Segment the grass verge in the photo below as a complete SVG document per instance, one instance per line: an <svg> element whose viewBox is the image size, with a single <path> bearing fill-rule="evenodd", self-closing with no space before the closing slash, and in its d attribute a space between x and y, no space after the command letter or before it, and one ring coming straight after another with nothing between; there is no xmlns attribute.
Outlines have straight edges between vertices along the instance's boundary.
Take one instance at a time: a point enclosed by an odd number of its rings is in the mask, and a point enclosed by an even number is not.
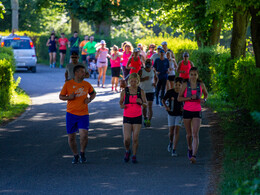
<svg viewBox="0 0 260 195"><path fill-rule="evenodd" d="M29 105L30 105L31 101L29 97L21 88L17 87L12 97L11 105L9 106L5 109L0 108L0 125L3 125L21 115Z"/></svg>
<svg viewBox="0 0 260 195"><path fill-rule="evenodd" d="M260 137L259 124L251 119L250 113L242 110L238 110L233 104L223 101L219 96L215 95L210 95L207 104L213 111L218 113L218 114L221 119L221 124L220 124L224 134L223 168L223 172L221 175L221 181L219 185L219 194L258 194L260 190L260 185L256 183L259 179L259 169L252 169L257 162L260 157ZM245 181L249 184L250 185L245 185Z"/></svg>

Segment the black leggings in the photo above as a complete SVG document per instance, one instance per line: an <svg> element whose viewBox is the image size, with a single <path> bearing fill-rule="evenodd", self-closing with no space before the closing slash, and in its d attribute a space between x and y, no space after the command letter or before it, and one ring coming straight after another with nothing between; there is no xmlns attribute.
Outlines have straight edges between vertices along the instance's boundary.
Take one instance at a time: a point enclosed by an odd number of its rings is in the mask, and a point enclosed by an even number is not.
<svg viewBox="0 0 260 195"><path fill-rule="evenodd" d="M164 97L166 84L167 83L167 79L159 79L159 80L156 87L156 97L158 100L159 93L161 89L160 99L162 99Z"/></svg>

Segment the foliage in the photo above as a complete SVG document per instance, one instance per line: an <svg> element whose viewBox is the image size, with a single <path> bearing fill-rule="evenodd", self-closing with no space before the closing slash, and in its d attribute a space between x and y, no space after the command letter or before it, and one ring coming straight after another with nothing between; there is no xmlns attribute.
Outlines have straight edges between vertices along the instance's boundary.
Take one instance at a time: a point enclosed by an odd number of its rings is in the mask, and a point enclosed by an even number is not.
<svg viewBox="0 0 260 195"><path fill-rule="evenodd" d="M14 90L16 86L13 80L13 75L15 68L14 61L14 57L11 49L9 48L1 47L0 50L0 108L7 108L10 104L11 103L10 101Z"/></svg>
<svg viewBox="0 0 260 195"><path fill-rule="evenodd" d="M0 18L3 19L4 19L3 13L4 15L5 12L5 8L2 2L0 0Z"/></svg>

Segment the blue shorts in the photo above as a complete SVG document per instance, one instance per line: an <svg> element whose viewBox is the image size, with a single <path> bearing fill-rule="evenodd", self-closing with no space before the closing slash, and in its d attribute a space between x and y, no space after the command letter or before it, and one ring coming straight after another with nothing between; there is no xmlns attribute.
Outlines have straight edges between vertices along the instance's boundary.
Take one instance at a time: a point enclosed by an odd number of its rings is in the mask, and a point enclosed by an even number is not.
<svg viewBox="0 0 260 195"><path fill-rule="evenodd" d="M85 115L81 116L75 115L67 112L66 115L66 125L67 133L70 134L80 131L78 130L81 129L89 130L89 115Z"/></svg>

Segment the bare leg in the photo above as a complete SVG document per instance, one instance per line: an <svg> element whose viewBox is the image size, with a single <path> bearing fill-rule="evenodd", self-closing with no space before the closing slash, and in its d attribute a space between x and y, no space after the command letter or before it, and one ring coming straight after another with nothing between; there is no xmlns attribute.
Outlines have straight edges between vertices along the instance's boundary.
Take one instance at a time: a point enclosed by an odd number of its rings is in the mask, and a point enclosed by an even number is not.
<svg viewBox="0 0 260 195"><path fill-rule="evenodd" d="M103 68L103 72L102 83L104 86L106 77L107 66L105 66Z"/></svg>
<svg viewBox="0 0 260 195"><path fill-rule="evenodd" d="M192 150L192 139L191 124L191 119L184 119L183 122L184 120L184 124L186 131L186 138L188 146L188 149L191 150Z"/></svg>
<svg viewBox="0 0 260 195"><path fill-rule="evenodd" d="M119 78L117 77L115 77L115 90L118 86Z"/></svg>
<svg viewBox="0 0 260 195"><path fill-rule="evenodd" d="M130 147L131 137L132 129L132 125L127 123L124 123L123 126L123 132L124 140L124 144L126 151L129 151Z"/></svg>
<svg viewBox="0 0 260 195"><path fill-rule="evenodd" d="M50 62L50 66L53 62L53 58L52 53L49 53Z"/></svg>
<svg viewBox="0 0 260 195"><path fill-rule="evenodd" d="M53 52L53 63L56 63L56 52Z"/></svg>
<svg viewBox="0 0 260 195"><path fill-rule="evenodd" d="M77 147L76 140L76 133L71 133L73 134L68 134L68 142L72 152L73 152L74 155L78 155Z"/></svg>
<svg viewBox="0 0 260 195"><path fill-rule="evenodd" d="M136 155L139 143L138 142L139 135L141 128L141 124L133 124L133 138L132 143L133 141L133 147L132 145L133 149L133 155Z"/></svg>
<svg viewBox="0 0 260 195"><path fill-rule="evenodd" d="M174 151L176 149L179 139L179 134L180 126L174 126L174 134L173 147Z"/></svg>
<svg viewBox="0 0 260 195"><path fill-rule="evenodd" d="M193 155L196 156L198 150L199 144L199 132L201 123L201 119L199 118L193 118L192 121L192 139L193 137L192 145Z"/></svg>
<svg viewBox="0 0 260 195"><path fill-rule="evenodd" d="M153 106L153 101L148 101L148 119L151 120L153 115L152 104Z"/></svg>
<svg viewBox="0 0 260 195"><path fill-rule="evenodd" d="M115 77L112 77L111 81L112 87L112 91L114 89L115 79Z"/></svg>
<svg viewBox="0 0 260 195"><path fill-rule="evenodd" d="M102 67L98 67L99 74L98 78L98 82L100 82L100 79L103 73L103 68Z"/></svg>
<svg viewBox="0 0 260 195"><path fill-rule="evenodd" d="M80 139L80 150L83 154L85 151L86 147L88 143L88 131L85 129L79 129Z"/></svg>
<svg viewBox="0 0 260 195"><path fill-rule="evenodd" d="M63 65L63 55L60 51L60 65Z"/></svg>
<svg viewBox="0 0 260 195"><path fill-rule="evenodd" d="M169 139L171 143L173 143L174 131L174 126L170 126L169 129Z"/></svg>

